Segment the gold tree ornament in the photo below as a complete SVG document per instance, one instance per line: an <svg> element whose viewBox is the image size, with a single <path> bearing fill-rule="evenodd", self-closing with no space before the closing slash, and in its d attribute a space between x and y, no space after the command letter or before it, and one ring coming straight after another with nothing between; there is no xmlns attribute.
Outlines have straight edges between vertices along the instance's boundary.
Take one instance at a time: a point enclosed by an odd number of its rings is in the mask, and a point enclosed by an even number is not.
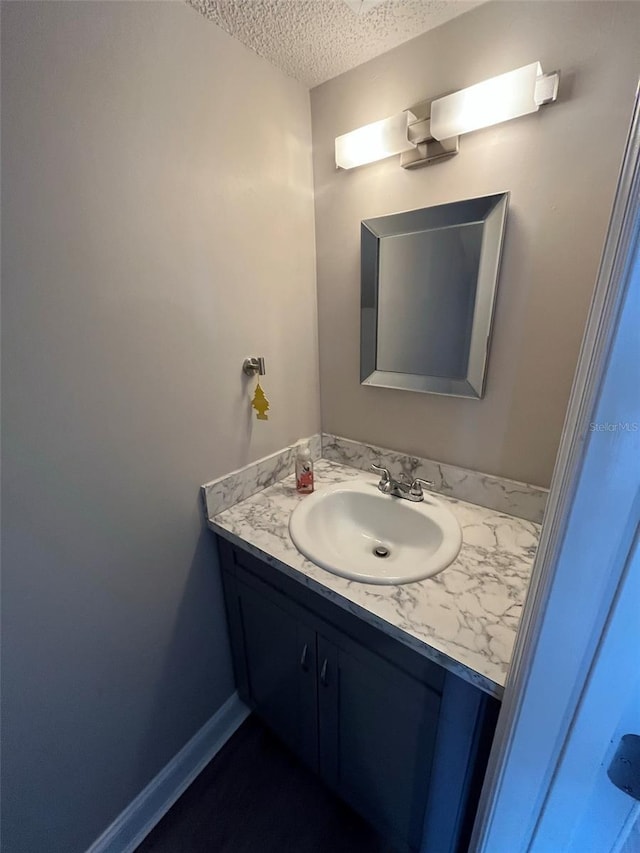
<svg viewBox="0 0 640 853"><path fill-rule="evenodd" d="M264 393L263 389L258 381L253 399L251 403L252 408L256 410L257 413L256 418L260 420L268 420L267 412L270 408L270 404Z"/></svg>

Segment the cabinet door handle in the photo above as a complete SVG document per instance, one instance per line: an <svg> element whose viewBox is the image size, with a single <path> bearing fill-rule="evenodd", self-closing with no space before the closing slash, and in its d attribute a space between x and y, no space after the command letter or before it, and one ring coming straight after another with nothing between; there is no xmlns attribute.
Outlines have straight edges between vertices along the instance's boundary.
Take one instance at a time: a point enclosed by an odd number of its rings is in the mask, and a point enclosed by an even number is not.
<svg viewBox="0 0 640 853"><path fill-rule="evenodd" d="M322 665L320 676L320 681L323 686L328 686L327 668L328 670L328 660L325 658Z"/></svg>
<svg viewBox="0 0 640 853"><path fill-rule="evenodd" d="M302 652L300 660L300 665L304 672L309 670L308 663L308 646L305 642Z"/></svg>

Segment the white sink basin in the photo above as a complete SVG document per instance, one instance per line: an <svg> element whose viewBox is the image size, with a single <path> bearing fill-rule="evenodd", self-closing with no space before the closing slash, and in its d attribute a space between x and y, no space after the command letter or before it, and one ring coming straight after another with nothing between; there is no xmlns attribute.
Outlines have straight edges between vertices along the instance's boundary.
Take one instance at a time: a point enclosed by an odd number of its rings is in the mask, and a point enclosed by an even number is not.
<svg viewBox="0 0 640 853"><path fill-rule="evenodd" d="M400 584L420 580L437 574L453 562L459 553L462 541L461 528L450 510L428 492L421 503L382 494L374 481L358 480L320 489L299 504L290 517L289 530L292 540L300 552L315 564L335 574L362 582L377 584Z"/></svg>

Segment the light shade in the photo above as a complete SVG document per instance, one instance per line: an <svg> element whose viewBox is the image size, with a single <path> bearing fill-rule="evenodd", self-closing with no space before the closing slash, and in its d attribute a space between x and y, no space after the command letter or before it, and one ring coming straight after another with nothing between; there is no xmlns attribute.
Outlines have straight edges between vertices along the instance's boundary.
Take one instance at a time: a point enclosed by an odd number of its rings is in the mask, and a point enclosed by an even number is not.
<svg viewBox="0 0 640 853"><path fill-rule="evenodd" d="M493 125L537 111L540 105L536 101L536 82L543 73L539 61L466 88L432 102L431 107L431 133L435 139L441 140Z"/></svg>
<svg viewBox="0 0 640 853"><path fill-rule="evenodd" d="M404 111L398 114L362 127L335 139L335 156L336 166L344 169L348 169L378 160L407 151L416 146L408 140L408 125L417 119L410 111Z"/></svg>

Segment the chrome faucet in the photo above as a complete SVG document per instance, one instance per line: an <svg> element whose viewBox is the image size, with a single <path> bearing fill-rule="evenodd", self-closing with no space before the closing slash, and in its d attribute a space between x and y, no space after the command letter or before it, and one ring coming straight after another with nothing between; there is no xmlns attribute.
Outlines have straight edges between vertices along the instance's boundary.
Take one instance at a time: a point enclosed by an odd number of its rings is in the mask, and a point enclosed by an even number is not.
<svg viewBox="0 0 640 853"><path fill-rule="evenodd" d="M424 498L423 486L429 490L433 489L433 482L418 477L410 481L406 475L402 474L402 480L398 480L392 477L388 469L383 467L372 464L371 469L381 474L380 480L378 483L378 488L382 493L414 502L422 501Z"/></svg>

